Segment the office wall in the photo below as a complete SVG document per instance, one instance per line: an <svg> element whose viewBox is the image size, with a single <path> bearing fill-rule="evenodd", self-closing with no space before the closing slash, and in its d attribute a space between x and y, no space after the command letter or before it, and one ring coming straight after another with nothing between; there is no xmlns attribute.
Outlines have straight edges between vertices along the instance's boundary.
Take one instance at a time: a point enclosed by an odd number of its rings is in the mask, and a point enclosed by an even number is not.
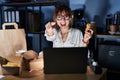
<svg viewBox="0 0 120 80"><path fill-rule="evenodd" d="M89 21L96 21L97 27L103 28L104 30L105 26L105 21L106 15L111 13L112 14L113 14L118 11L120 10L120 6L119 8L120 4L119 6L120 0L70 0L68 1L71 8L73 10L80 8L83 8L81 7L85 6L85 15L84 13L85 18ZM48 15L46 14L45 17L45 23L50 20L51 20L54 12L54 8L56 7L44 7L43 10L44 13L47 13L50 12L52 14Z"/></svg>
<svg viewBox="0 0 120 80"><path fill-rule="evenodd" d="M74 10L78 8L84 7L83 6L84 4L86 8L85 9L85 17L90 21L95 20L96 16L99 20L97 21L100 23L97 23L98 27L103 27L103 26L105 23L105 19L106 15L110 13L113 14L117 11L119 11L120 9L119 5L120 1L120 0L56 0L59 2L63 2L70 5L71 9ZM45 19L44 24L49 21L52 21L53 15L55 7L53 6L50 6L46 7L42 7L42 10L45 15L44 16ZM0 0L0 2L4 2L4 0Z"/></svg>
<svg viewBox="0 0 120 80"><path fill-rule="evenodd" d="M95 20L97 24L97 27L104 28L105 28L105 19L106 15L112 13L110 14L114 14L115 12L120 10L120 0L57 0L63 2L69 5L73 11L74 10L80 8L82 8L85 4L85 15L84 15L86 19L89 19L87 20L91 21ZM42 11L44 15L44 19L43 23L45 23L42 25L45 25L46 22L51 21L52 21L53 17L53 15L55 7L53 6L45 6L47 7L42 7ZM39 49L38 46L33 47L37 50L35 51L39 51L40 47ZM0 0L0 2L2 2L5 0ZM39 41L38 37L36 40L37 41ZM32 35L33 37L37 35ZM44 43L41 44L44 45ZM46 45L46 40L45 43ZM42 27L44 28L44 26Z"/></svg>
<svg viewBox="0 0 120 80"><path fill-rule="evenodd" d="M101 25L106 23L104 23L105 21L105 19L106 15L112 13L110 14L114 14L116 11L120 11L120 0L77 0L73 1L75 0L70 0L70 6L73 10L74 9L81 7L80 5L85 5L86 9L85 10L85 17L89 19L91 21L93 21L96 17L97 16L98 16L100 20L99 21L98 27L99 26L104 27Z"/></svg>

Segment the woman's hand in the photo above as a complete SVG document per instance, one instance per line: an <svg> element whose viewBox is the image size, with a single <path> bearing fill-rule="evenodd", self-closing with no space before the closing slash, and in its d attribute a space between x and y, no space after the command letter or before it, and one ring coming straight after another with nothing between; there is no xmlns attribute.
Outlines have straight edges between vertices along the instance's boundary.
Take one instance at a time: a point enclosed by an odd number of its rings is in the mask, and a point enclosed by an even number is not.
<svg viewBox="0 0 120 80"><path fill-rule="evenodd" d="M54 27L56 23L54 22L48 22L45 26L47 35L52 36L54 33Z"/></svg>
<svg viewBox="0 0 120 80"><path fill-rule="evenodd" d="M84 38L83 37L83 42L87 44L89 43L89 39L91 38L93 34L93 30L91 29L87 30L89 31L85 31Z"/></svg>

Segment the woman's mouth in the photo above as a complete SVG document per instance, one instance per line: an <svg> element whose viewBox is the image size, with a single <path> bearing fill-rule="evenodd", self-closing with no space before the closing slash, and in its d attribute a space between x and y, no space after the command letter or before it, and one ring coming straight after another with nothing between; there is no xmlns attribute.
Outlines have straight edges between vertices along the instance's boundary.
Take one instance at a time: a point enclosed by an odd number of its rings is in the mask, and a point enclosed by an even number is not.
<svg viewBox="0 0 120 80"><path fill-rule="evenodd" d="M59 24L63 27L67 25L65 24Z"/></svg>

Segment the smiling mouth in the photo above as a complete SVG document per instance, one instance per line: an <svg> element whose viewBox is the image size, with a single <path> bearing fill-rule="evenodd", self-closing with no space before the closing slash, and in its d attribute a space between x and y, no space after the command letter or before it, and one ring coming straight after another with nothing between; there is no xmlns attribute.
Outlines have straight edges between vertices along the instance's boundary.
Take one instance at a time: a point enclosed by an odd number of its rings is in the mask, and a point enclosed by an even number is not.
<svg viewBox="0 0 120 80"><path fill-rule="evenodd" d="M61 24L61 26L65 26L67 24Z"/></svg>

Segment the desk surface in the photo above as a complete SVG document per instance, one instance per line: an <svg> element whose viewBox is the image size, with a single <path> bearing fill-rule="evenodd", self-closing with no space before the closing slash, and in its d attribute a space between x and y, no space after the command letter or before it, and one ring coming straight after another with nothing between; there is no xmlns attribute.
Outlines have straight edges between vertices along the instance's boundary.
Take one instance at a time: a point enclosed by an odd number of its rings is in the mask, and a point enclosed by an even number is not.
<svg viewBox="0 0 120 80"><path fill-rule="evenodd" d="M104 34L97 34L96 37L99 38L114 38L112 39L116 38L120 38L120 35L116 35Z"/></svg>
<svg viewBox="0 0 120 80"><path fill-rule="evenodd" d="M87 69L87 73L85 74L44 74L43 71L43 66L41 62L42 68L42 69L38 71L35 71L35 70L32 72L28 72L24 71L22 72L23 74L22 75L24 76L17 76L9 75L5 75L5 77L1 79L0 80L106 80L105 76L106 74L106 69L103 69L103 72L100 74L95 74L88 65ZM41 58L40 61L43 61Z"/></svg>

